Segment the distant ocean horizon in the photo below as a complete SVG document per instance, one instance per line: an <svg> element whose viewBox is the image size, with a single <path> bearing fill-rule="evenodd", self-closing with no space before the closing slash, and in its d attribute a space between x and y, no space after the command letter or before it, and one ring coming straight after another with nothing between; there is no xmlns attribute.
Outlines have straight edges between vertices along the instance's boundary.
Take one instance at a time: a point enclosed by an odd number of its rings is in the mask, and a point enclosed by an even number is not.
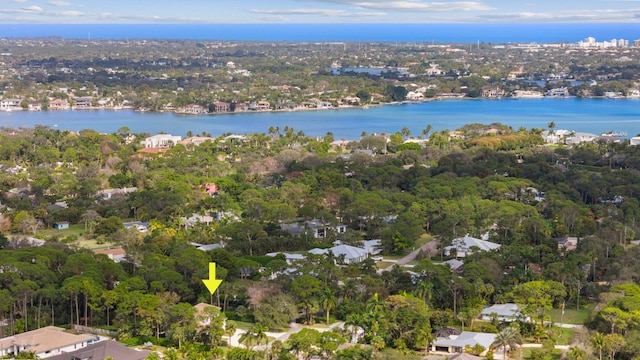
<svg viewBox="0 0 640 360"><path fill-rule="evenodd" d="M453 24L397 24L393 23L361 24L346 23L332 24L320 24L3 24L0 28L0 38L16 38L59 37L67 39L153 39L239 41L271 41L314 42L321 41L344 42L407 42L430 43L499 43L522 42L552 43L557 42L577 42L589 36L594 37L599 41L615 39L625 39L631 42L636 39L640 39L640 23L549 23L527 24L471 24L467 23Z"/></svg>

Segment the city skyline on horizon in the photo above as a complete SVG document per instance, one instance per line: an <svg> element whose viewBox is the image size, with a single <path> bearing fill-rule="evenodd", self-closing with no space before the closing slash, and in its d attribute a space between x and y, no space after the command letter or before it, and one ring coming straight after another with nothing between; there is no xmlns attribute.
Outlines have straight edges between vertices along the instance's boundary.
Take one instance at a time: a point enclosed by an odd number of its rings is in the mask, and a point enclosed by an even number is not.
<svg viewBox="0 0 640 360"><path fill-rule="evenodd" d="M385 1L375 0L281 0L276 3L256 0L238 0L227 7L207 0L191 0L187 4L164 0L139 0L133 1L114 0L99 2L83 0L0 0L0 22L8 24L123 24L218 23L222 24L245 23L412 23L496 23L640 23L640 0L568 1L534 0L522 3L505 0L460 1L396 0Z"/></svg>

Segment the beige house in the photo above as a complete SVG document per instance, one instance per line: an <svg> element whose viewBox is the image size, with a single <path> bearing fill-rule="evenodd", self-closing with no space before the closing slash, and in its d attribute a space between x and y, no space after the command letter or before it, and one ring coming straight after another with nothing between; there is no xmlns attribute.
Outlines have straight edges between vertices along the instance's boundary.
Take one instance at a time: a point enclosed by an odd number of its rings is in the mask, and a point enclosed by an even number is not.
<svg viewBox="0 0 640 360"><path fill-rule="evenodd" d="M0 357L14 356L21 352L32 352L39 358L44 359L83 348L97 340L97 337L93 335L75 335L70 333L66 333L65 329L48 325L47 327L0 339Z"/></svg>

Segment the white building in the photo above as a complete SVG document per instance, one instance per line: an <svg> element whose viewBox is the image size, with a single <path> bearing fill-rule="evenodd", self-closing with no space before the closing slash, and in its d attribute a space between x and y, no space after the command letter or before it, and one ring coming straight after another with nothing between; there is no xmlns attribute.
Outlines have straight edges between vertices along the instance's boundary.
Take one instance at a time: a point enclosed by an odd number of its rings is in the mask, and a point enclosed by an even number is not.
<svg viewBox="0 0 640 360"><path fill-rule="evenodd" d="M447 256L455 252L455 257L466 257L467 254L471 254L477 251L489 251L497 249L502 245L491 242L471 237L467 235L467 236L460 238L454 239L451 246L445 247L444 252Z"/></svg>
<svg viewBox="0 0 640 360"><path fill-rule="evenodd" d="M182 140L181 136L173 136L169 134L158 134L147 138L140 143L146 148L169 148L180 142Z"/></svg>
<svg viewBox="0 0 640 360"><path fill-rule="evenodd" d="M522 319L526 321L528 317L523 319L523 316L518 305L513 303L507 303L505 304L495 304L489 307L484 308L481 313L481 319L485 321L491 321L495 317L498 321L505 322L512 322L517 320Z"/></svg>

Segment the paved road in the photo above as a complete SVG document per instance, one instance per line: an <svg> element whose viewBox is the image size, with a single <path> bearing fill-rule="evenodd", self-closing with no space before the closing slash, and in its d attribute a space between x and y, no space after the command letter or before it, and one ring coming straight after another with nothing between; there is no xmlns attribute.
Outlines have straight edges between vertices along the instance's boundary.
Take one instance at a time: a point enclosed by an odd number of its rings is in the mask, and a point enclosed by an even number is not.
<svg viewBox="0 0 640 360"><path fill-rule="evenodd" d="M416 249L404 257L396 261L396 264L401 267L406 266L410 262L414 260L421 251L429 257L437 252L437 246L439 241L436 239L434 239L421 246L420 248ZM390 266L382 271L388 271L393 267Z"/></svg>

